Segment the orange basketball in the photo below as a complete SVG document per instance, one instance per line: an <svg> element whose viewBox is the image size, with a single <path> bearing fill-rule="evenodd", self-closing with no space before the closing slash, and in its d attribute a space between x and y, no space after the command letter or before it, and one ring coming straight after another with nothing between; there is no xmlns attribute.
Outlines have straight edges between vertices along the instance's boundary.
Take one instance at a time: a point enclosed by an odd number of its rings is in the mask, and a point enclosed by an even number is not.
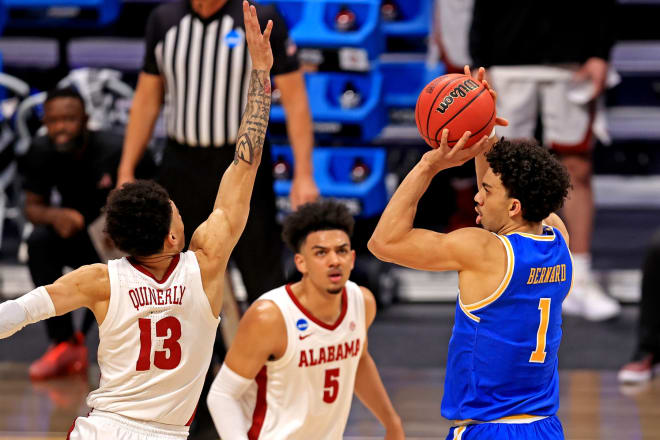
<svg viewBox="0 0 660 440"><path fill-rule="evenodd" d="M448 74L435 79L425 86L419 95L415 110L415 117L418 129L421 135L432 148L439 147L443 128L449 129L448 144L451 148L456 144L465 131L471 131L471 136L465 147L473 145L485 135L490 135L495 123L495 104L493 98L484 85L464 74Z"/></svg>

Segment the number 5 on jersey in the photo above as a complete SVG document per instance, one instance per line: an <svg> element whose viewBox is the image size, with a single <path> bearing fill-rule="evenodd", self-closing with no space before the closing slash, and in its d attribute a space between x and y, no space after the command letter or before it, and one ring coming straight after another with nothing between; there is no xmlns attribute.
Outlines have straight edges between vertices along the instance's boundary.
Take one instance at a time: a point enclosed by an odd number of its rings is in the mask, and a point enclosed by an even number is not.
<svg viewBox="0 0 660 440"><path fill-rule="evenodd" d="M156 350L154 353L154 366L160 369L167 370L176 368L179 364L181 360L181 347L178 342L181 335L181 325L179 320L175 317L169 316L156 321L155 326L157 338L165 338L163 341L163 350ZM140 318L138 322L140 333L140 351L136 366L136 371L145 371L150 369L151 365L152 333L152 320L148 318Z"/></svg>
<svg viewBox="0 0 660 440"><path fill-rule="evenodd" d="M338 395L339 382L338 379L340 372L339 368L334 368L325 370L325 379L324 386L323 401L327 403L333 403L336 399Z"/></svg>

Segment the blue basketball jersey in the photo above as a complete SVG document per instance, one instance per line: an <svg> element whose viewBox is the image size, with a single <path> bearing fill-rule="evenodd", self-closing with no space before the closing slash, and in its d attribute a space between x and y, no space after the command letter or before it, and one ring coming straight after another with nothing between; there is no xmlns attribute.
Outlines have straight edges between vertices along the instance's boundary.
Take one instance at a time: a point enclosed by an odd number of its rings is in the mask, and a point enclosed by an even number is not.
<svg viewBox="0 0 660 440"><path fill-rule="evenodd" d="M571 289L573 274L572 259L567 245L560 232L545 225L542 236L516 232L505 236L497 235L504 245L507 255L507 270L503 281L494 293L485 299L474 304L464 305L458 297L452 336L449 345L448 361L442 405L442 415L451 420L491 421L520 415L553 416L559 408L558 360L557 355L562 334L561 304Z"/></svg>

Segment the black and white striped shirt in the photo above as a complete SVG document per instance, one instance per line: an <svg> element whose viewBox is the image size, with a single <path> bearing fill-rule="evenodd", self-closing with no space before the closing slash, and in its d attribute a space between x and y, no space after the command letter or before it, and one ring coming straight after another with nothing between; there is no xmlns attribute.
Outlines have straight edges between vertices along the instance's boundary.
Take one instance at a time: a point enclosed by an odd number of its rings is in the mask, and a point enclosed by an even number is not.
<svg viewBox="0 0 660 440"><path fill-rule="evenodd" d="M242 0L229 0L217 13L206 19L199 16L186 0L165 4L156 8L149 17L146 32L146 51L143 72L161 75L165 84L165 114L168 137L181 144L204 147L214 146L218 147L235 143L241 116L246 103L251 63L245 39L242 6ZM269 19L273 20L274 27L271 36L274 63L271 73L275 75L291 72L298 68L295 45L289 38L285 22L273 6L262 6L256 5L263 30Z"/></svg>

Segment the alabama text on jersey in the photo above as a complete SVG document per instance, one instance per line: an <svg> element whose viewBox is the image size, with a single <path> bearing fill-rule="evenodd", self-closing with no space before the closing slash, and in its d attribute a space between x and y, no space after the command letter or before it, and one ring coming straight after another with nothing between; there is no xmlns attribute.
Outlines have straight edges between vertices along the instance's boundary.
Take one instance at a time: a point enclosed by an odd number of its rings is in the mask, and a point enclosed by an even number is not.
<svg viewBox="0 0 660 440"><path fill-rule="evenodd" d="M267 363L258 374L254 383L243 396L241 405L245 413L253 422L247 436L251 440L310 440L342 440L353 396L355 377L364 346L366 335L364 296L359 286L349 280L342 293L342 309L338 320L332 325L325 324L317 319L301 305L288 286L283 286L261 296L259 300L269 300L277 305L286 323L287 349L281 358Z"/></svg>

